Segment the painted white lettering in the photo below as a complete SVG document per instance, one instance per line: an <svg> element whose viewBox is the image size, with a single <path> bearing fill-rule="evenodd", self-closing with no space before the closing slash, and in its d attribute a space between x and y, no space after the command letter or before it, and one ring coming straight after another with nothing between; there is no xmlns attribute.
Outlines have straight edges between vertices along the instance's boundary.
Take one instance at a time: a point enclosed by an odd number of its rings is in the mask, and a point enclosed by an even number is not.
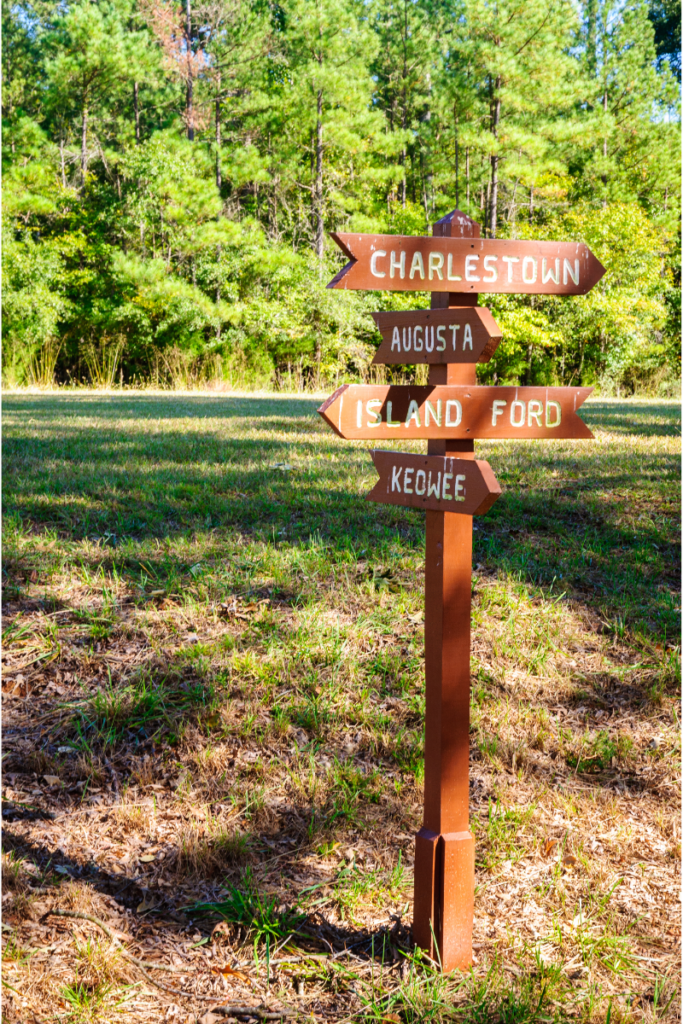
<svg viewBox="0 0 683 1024"><path fill-rule="evenodd" d="M457 501L465 501L465 491L464 484L466 480L466 476L461 474L455 475L454 490L454 499Z"/></svg>
<svg viewBox="0 0 683 1024"><path fill-rule="evenodd" d="M368 417L374 416L374 421L368 420L367 425L369 427L375 427L380 425L382 421L380 411L374 411L381 408L382 403L380 399L373 399L366 402L366 410Z"/></svg>
<svg viewBox="0 0 683 1024"><path fill-rule="evenodd" d="M415 351L423 351L423 344L422 331L423 329L421 325L416 325L414 329L414 333L413 342ZM419 345L418 342L418 331L420 332L419 339Z"/></svg>
<svg viewBox="0 0 683 1024"><path fill-rule="evenodd" d="M437 401L437 406L436 411L429 400L426 401L425 412L425 425L427 428L430 424L430 415L438 427L441 427L442 406L442 402L439 398Z"/></svg>
<svg viewBox="0 0 683 1024"><path fill-rule="evenodd" d="M444 255L438 251L430 252L428 262L429 276L429 280L433 279L434 274L437 274L439 280L443 280L442 270L444 262Z"/></svg>
<svg viewBox="0 0 683 1024"><path fill-rule="evenodd" d="M521 400L516 400L512 402L510 410L510 422L511 426L519 428L525 426L526 412L526 403ZM521 410L521 416L517 419L515 418L517 409Z"/></svg>
<svg viewBox="0 0 683 1024"><path fill-rule="evenodd" d="M498 399L493 401L492 412L492 426L496 426L499 417L503 414L507 401Z"/></svg>
<svg viewBox="0 0 683 1024"><path fill-rule="evenodd" d="M513 278L512 269L512 264L519 262L519 257L502 256L503 262L507 263L507 283L512 283Z"/></svg>
<svg viewBox="0 0 683 1024"><path fill-rule="evenodd" d="M447 492L449 486L449 482L453 479L453 473L444 473L443 477L442 496L441 494L442 500L452 500L453 496Z"/></svg>
<svg viewBox="0 0 683 1024"><path fill-rule="evenodd" d="M473 342L471 326L468 322L465 326L463 344L463 353L468 347L471 351L473 348Z"/></svg>
<svg viewBox="0 0 683 1024"><path fill-rule="evenodd" d="M412 476L415 469L407 467L404 473L404 493L409 494L413 494L412 486L410 486L412 482Z"/></svg>
<svg viewBox="0 0 683 1024"><path fill-rule="evenodd" d="M390 277L394 278L396 269L399 273L400 279L405 279L406 252L401 252L400 257L397 261L395 251L391 251L390 258Z"/></svg>
<svg viewBox="0 0 683 1024"><path fill-rule="evenodd" d="M553 428L560 425L562 417L562 412L560 403L553 400L546 400L545 423L547 428ZM552 423L550 417L551 408L555 411L555 417Z"/></svg>
<svg viewBox="0 0 683 1024"><path fill-rule="evenodd" d="M466 281L478 281L481 279L473 273L477 268L477 267L474 261L479 261L479 255L468 255L465 260L465 277Z"/></svg>
<svg viewBox="0 0 683 1024"><path fill-rule="evenodd" d="M416 273L419 273L421 279L424 280L425 276L424 264L422 255L418 250L413 254L409 276L409 278L412 280Z"/></svg>
<svg viewBox="0 0 683 1024"><path fill-rule="evenodd" d="M411 348L412 340L412 329L408 326L407 333L407 345L406 342L406 329L404 326L403 333L403 348L405 352L409 352Z"/></svg>
<svg viewBox="0 0 683 1024"><path fill-rule="evenodd" d="M362 428L362 399L357 402L357 418L356 416L357 424L357 428L360 429Z"/></svg>
<svg viewBox="0 0 683 1024"><path fill-rule="evenodd" d="M554 272L551 268L547 268L547 260L544 258L542 262L542 283L544 284L551 280L555 285L559 284L560 266L559 257L555 261L555 268Z"/></svg>
<svg viewBox="0 0 683 1024"><path fill-rule="evenodd" d="M537 278L537 260L532 257L524 257L522 269L522 276L524 283L530 284L535 282ZM527 272L529 269L532 276L528 276Z"/></svg>
<svg viewBox="0 0 683 1024"><path fill-rule="evenodd" d="M429 324L425 329L425 348L427 352L432 352L434 349L434 329L433 325L430 332Z"/></svg>
<svg viewBox="0 0 683 1024"><path fill-rule="evenodd" d="M415 481L415 493L418 495L424 495L426 490L426 474L424 470L418 470L416 474ZM422 478L422 483L420 489L420 478Z"/></svg>
<svg viewBox="0 0 683 1024"><path fill-rule="evenodd" d="M567 286L568 280L568 275L570 276L574 284L578 286L579 282L579 270L580 264L578 258L574 262L574 270L572 270L571 262L565 258L563 262L563 284Z"/></svg>
<svg viewBox="0 0 683 1024"><path fill-rule="evenodd" d="M436 334L437 340L439 343L436 348L436 352L441 352L445 350L446 346L446 341L444 333L445 329L445 325L441 325L437 327Z"/></svg>
<svg viewBox="0 0 683 1024"><path fill-rule="evenodd" d="M386 423L387 427L393 428L397 428L401 425L401 421L392 421L392 401L387 401L387 418Z"/></svg>
<svg viewBox="0 0 683 1024"><path fill-rule="evenodd" d="M484 277L483 280L490 283L495 282L498 278L498 268L492 265L492 261L497 261L498 257L491 255L484 256L484 270L492 276L488 277Z"/></svg>
<svg viewBox="0 0 683 1024"><path fill-rule="evenodd" d="M528 416L527 423L530 428L532 425L532 420L536 420L536 424L540 429L541 425L541 417L543 409L543 402L536 400L530 400L528 404Z"/></svg>
<svg viewBox="0 0 683 1024"><path fill-rule="evenodd" d="M456 336L460 325L451 325L450 327L452 334L452 343L453 351L456 351L457 347L456 340Z"/></svg>
<svg viewBox="0 0 683 1024"><path fill-rule="evenodd" d="M421 425L418 404L415 400L411 400L405 422L405 426L408 427L413 418L418 429Z"/></svg>
<svg viewBox="0 0 683 1024"><path fill-rule="evenodd" d="M453 254L449 252L447 262L447 280L452 281L458 281L462 280L462 277L453 273Z"/></svg>
<svg viewBox="0 0 683 1024"><path fill-rule="evenodd" d="M445 423L446 427L452 427L457 426L461 423L462 415L462 408L461 403L457 400L448 400L446 403L446 416ZM455 407L455 419L451 419L451 407Z"/></svg>
<svg viewBox="0 0 683 1024"><path fill-rule="evenodd" d="M386 257L387 253L382 250L378 250L372 254L370 265L370 269L373 276L380 278L385 278L386 273L377 269L377 260L381 258Z"/></svg>
<svg viewBox="0 0 683 1024"><path fill-rule="evenodd" d="M438 501L440 497L441 475L440 471L437 476L436 485L432 485L432 472L429 470L427 497L434 495Z"/></svg>
<svg viewBox="0 0 683 1024"><path fill-rule="evenodd" d="M399 329L396 325L393 330L392 337L391 351L393 352L395 348L399 353L401 348L400 335ZM405 335L405 327L404 329L404 337Z"/></svg>
<svg viewBox="0 0 683 1024"><path fill-rule="evenodd" d="M398 466L392 466L392 479L391 490L392 492L397 491L401 494L401 487L400 478L402 471L402 467Z"/></svg>

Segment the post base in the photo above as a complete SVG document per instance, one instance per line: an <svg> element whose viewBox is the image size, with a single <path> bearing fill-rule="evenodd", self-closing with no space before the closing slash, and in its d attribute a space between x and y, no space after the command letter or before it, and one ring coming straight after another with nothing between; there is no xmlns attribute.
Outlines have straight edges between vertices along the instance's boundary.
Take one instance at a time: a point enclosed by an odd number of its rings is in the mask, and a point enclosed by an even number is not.
<svg viewBox="0 0 683 1024"><path fill-rule="evenodd" d="M416 835L414 878L414 918L412 927L413 941L434 959L440 962L444 973L456 969L469 969L472 961L472 938L474 903L474 837L469 831L441 834L422 828Z"/></svg>

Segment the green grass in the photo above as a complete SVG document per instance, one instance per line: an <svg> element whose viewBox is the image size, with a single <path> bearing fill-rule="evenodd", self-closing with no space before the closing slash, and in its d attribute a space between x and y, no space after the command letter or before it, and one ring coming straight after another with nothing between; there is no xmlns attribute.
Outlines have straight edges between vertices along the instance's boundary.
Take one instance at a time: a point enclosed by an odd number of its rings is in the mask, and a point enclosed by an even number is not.
<svg viewBox="0 0 683 1024"><path fill-rule="evenodd" d="M358 1020L408 1021L632 1023L673 1018L677 986L650 953L672 947L669 901L648 909L626 869L644 859L669 881L681 854L674 805L679 761L679 408L674 402L593 400L581 412L596 434L594 442L476 442L477 457L488 459L504 491L487 516L475 521L471 728L471 819L476 841L475 964L468 976L444 978L406 943L412 892L412 835L420 825L423 774L424 518L419 511L365 502L375 478L366 443L345 443L323 428L312 397L56 393L4 398L4 672L19 688L7 695L6 769L17 778L11 808L48 799L44 772L60 780L50 792L60 821L22 825L29 848L63 839L72 815L80 832L143 836L166 857L137 870L160 871L147 888L161 906L227 922L263 982L264 960L290 935L303 959L299 976L325 1006L352 1000ZM105 1014L110 980L100 968L85 983L81 964L63 995L74 1020ZM23 860L4 863L15 909L27 899ZM339 959L345 942L358 959Z"/></svg>

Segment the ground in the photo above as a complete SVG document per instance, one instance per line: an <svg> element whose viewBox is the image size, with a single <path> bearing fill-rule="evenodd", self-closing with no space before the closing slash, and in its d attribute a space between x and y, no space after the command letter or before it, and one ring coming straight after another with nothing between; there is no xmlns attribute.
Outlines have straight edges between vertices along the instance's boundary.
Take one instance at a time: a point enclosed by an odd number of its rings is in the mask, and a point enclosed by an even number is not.
<svg viewBox="0 0 683 1024"><path fill-rule="evenodd" d="M504 493L486 516L475 521L471 728L471 819L476 841L474 963L470 973L445 976L410 945L413 837L422 820L424 512L365 502L375 476L366 444L341 441L323 426L313 397L63 392L4 396L3 1021L222 1021L274 1014L319 1021L610 1022L678 1020L680 947L679 676L679 408L676 403L591 400L580 412L595 432L594 442L476 442L477 456L489 460Z"/></svg>

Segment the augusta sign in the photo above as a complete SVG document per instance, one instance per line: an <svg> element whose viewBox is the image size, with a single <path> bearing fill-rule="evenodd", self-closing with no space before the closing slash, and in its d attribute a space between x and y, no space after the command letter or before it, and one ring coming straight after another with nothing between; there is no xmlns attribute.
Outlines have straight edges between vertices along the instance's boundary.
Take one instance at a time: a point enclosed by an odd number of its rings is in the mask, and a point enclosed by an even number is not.
<svg viewBox="0 0 683 1024"><path fill-rule="evenodd" d="M429 383L425 386L342 385L317 411L340 438L401 441L424 439L429 447L426 454L374 450L371 454L379 479L367 497L371 501L426 509L425 622L425 664L426 686L424 817L415 845L413 938L448 971L471 966L474 898L474 839L469 828L469 745L472 516L485 514L502 492L489 463L474 459L474 439L590 439L592 434L577 413L592 389L581 387L514 387L478 386L475 364L489 360L503 336L490 311L477 305L478 292L584 295L603 276L604 268L582 243L493 240L479 238L479 225L456 210L433 226L434 237L343 234L332 235L350 261L327 286L335 288L432 291L431 309L373 313L383 339L373 362L392 364L429 363Z"/></svg>

